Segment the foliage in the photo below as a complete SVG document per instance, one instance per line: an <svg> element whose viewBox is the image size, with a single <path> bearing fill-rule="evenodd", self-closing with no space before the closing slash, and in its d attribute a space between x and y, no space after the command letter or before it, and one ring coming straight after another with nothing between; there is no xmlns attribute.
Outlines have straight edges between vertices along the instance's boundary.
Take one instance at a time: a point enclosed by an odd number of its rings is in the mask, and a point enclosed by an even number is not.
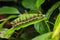
<svg viewBox="0 0 60 40"><path fill-rule="evenodd" d="M40 5L43 4L45 0L23 0L22 3L23 6L27 8L32 10L36 10L40 8L38 7L42 6ZM30 4L31 4L31 5L30 6Z"/></svg>
<svg viewBox="0 0 60 40"><path fill-rule="evenodd" d="M19 12L16 8L12 7L8 7L7 6L0 8L0 14L19 14Z"/></svg>
<svg viewBox="0 0 60 40"><path fill-rule="evenodd" d="M52 33L50 32L48 33L46 33L42 35L40 35L32 39L33 40L50 40L52 38L50 38Z"/></svg>
<svg viewBox="0 0 60 40"><path fill-rule="evenodd" d="M60 36L59 38L60 34L60 13L59 13L56 20L54 27L53 35L52 36L52 40L59 40Z"/></svg>
<svg viewBox="0 0 60 40"><path fill-rule="evenodd" d="M46 0L22 0L21 3L22 6L21 7L26 10L23 10L26 12L23 12L23 14L18 11L21 11L16 8L17 7L6 6L0 7L0 15L8 15L7 16L6 18L3 18L3 16L2 17L2 19L0 19L0 38L4 39L3 38L10 40L20 40L18 39L25 40L59 40L60 38L60 1L55 2L52 6L51 4L51 7L48 9L47 10L45 13L44 10L42 7L46 8L44 7L44 3L46 3ZM54 23L50 21L53 20L53 19L57 21L53 21L56 22ZM18 5L18 2L18 1L21 2L18 0L15 0ZM56 10L56 8L58 12L57 11L54 15L54 13ZM11 26L10 28L7 28L8 25L8 27ZM58 17L56 14L58 13ZM49 0L48 4L50 2ZM20 9L20 5L17 6L19 6ZM49 5L45 6L48 7L48 6ZM5 0L4 2L6 2ZM59 11L58 9L59 7ZM55 16L53 17L51 16ZM50 18L52 17L52 19ZM7 23L7 27L6 25ZM52 25L52 29L51 27ZM21 10L22 12L22 9Z"/></svg>

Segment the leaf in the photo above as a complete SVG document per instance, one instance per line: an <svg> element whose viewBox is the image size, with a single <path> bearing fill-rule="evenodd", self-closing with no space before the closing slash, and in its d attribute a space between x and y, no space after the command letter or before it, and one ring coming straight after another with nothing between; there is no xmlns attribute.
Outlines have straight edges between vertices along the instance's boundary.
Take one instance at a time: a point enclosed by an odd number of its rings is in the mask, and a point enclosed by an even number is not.
<svg viewBox="0 0 60 40"><path fill-rule="evenodd" d="M12 33L13 34L15 30L12 26L12 28L8 30L4 33L3 38L9 39L7 38L11 37Z"/></svg>
<svg viewBox="0 0 60 40"><path fill-rule="evenodd" d="M4 22L0 24L0 30L3 28L4 24Z"/></svg>
<svg viewBox="0 0 60 40"><path fill-rule="evenodd" d="M51 15L54 11L56 8L60 6L60 1L56 2L46 13L46 17L48 21Z"/></svg>
<svg viewBox="0 0 60 40"><path fill-rule="evenodd" d="M22 3L22 5L26 8L33 10L36 10L36 0L23 0Z"/></svg>
<svg viewBox="0 0 60 40"><path fill-rule="evenodd" d="M49 29L48 27L45 22L46 21L42 21L33 25L35 26L34 27L37 32L41 34L42 34L46 33L50 31L50 27Z"/></svg>
<svg viewBox="0 0 60 40"><path fill-rule="evenodd" d="M55 30L56 29L58 24L60 23L60 13L59 13L55 22L54 29Z"/></svg>
<svg viewBox="0 0 60 40"><path fill-rule="evenodd" d="M52 36L52 40L59 40L60 38L60 12L59 15L57 17L54 27L53 35Z"/></svg>
<svg viewBox="0 0 60 40"><path fill-rule="evenodd" d="M33 10L35 10L39 9L39 7L43 4L45 0L23 0L22 3L22 5L26 8Z"/></svg>
<svg viewBox="0 0 60 40"><path fill-rule="evenodd" d="M53 31L52 40L59 40L60 38L60 22L57 26L56 30Z"/></svg>
<svg viewBox="0 0 60 40"><path fill-rule="evenodd" d="M40 6L46 1L44 0L37 0L36 2L36 6L38 10L40 8L38 7L42 7Z"/></svg>
<svg viewBox="0 0 60 40"><path fill-rule="evenodd" d="M32 39L33 40L50 40L52 32L48 32L50 33L46 33L38 36Z"/></svg>
<svg viewBox="0 0 60 40"><path fill-rule="evenodd" d="M0 29L0 38L4 38L3 35L4 37L4 33L9 29L4 28L3 27L1 31Z"/></svg>
<svg viewBox="0 0 60 40"><path fill-rule="evenodd" d="M0 14L19 14L19 12L16 8L12 7L9 7L5 6L1 8L0 9Z"/></svg>

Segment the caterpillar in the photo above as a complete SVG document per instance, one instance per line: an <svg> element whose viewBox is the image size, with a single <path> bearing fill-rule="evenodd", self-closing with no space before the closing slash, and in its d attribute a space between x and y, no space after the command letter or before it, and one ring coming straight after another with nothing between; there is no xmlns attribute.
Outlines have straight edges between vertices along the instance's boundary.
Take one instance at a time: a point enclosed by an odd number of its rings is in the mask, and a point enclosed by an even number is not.
<svg viewBox="0 0 60 40"><path fill-rule="evenodd" d="M40 14L22 14L17 17L19 18L17 18L11 22L12 26L14 27L19 25L25 23L38 19L40 19L44 18L44 15L39 13Z"/></svg>

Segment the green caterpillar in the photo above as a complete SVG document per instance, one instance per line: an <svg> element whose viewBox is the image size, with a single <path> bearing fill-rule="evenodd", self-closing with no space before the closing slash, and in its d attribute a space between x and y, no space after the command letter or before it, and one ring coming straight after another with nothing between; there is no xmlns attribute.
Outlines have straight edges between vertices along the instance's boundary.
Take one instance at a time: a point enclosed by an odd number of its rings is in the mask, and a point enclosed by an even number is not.
<svg viewBox="0 0 60 40"><path fill-rule="evenodd" d="M28 14L22 14L17 17L19 18L17 18L11 22L12 26L14 27L19 25L25 23L38 19L40 19L44 18L44 15L39 13L40 14L36 13L38 14L30 14L26 13Z"/></svg>

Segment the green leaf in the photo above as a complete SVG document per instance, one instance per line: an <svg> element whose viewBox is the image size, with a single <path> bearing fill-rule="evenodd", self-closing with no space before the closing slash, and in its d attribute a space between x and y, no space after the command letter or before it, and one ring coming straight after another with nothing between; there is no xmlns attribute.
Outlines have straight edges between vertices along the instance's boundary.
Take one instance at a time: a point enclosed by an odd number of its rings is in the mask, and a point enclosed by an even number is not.
<svg viewBox="0 0 60 40"><path fill-rule="evenodd" d="M55 20L54 31L57 27L57 26L60 22L60 12L59 15L57 17L56 22Z"/></svg>
<svg viewBox="0 0 60 40"><path fill-rule="evenodd" d="M40 6L46 1L44 0L37 0L36 2L36 6L38 10L40 8L38 7L42 7Z"/></svg>
<svg viewBox="0 0 60 40"><path fill-rule="evenodd" d="M4 38L4 33L9 29L4 28L3 27L1 31L0 29L0 38Z"/></svg>
<svg viewBox="0 0 60 40"><path fill-rule="evenodd" d="M39 7L43 4L45 0L23 0L22 3L22 5L26 8L33 10L35 10L39 9Z"/></svg>
<svg viewBox="0 0 60 40"><path fill-rule="evenodd" d="M48 32L50 33L46 33L38 36L32 39L33 40L50 40L52 32Z"/></svg>
<svg viewBox="0 0 60 40"><path fill-rule="evenodd" d="M1 8L0 9L0 14L19 14L19 12L16 8L12 7L9 7L5 6Z"/></svg>
<svg viewBox="0 0 60 40"><path fill-rule="evenodd" d="M9 39L7 38L11 37L12 33L13 34L15 30L12 26L12 28L8 30L4 33L3 38Z"/></svg>
<svg viewBox="0 0 60 40"><path fill-rule="evenodd" d="M26 8L33 10L36 10L36 0L23 0L22 3L22 5Z"/></svg>
<svg viewBox="0 0 60 40"><path fill-rule="evenodd" d="M52 36L52 40L59 40L60 38L60 12L59 15L57 17L54 27L53 35Z"/></svg>
<svg viewBox="0 0 60 40"><path fill-rule="evenodd" d="M56 30L53 31L52 40L59 40L60 38L60 22L57 26Z"/></svg>
<svg viewBox="0 0 60 40"><path fill-rule="evenodd" d="M34 24L34 27L37 32L41 34L42 34L46 33L50 31L50 27L49 29L48 26L47 26L45 21L41 21L41 22Z"/></svg>
<svg viewBox="0 0 60 40"><path fill-rule="evenodd" d="M0 24L0 31L3 27L5 22L4 22Z"/></svg>
<svg viewBox="0 0 60 40"><path fill-rule="evenodd" d="M54 10L60 6L60 1L56 2L47 12L46 15L47 21L49 19L51 15L54 11Z"/></svg>

